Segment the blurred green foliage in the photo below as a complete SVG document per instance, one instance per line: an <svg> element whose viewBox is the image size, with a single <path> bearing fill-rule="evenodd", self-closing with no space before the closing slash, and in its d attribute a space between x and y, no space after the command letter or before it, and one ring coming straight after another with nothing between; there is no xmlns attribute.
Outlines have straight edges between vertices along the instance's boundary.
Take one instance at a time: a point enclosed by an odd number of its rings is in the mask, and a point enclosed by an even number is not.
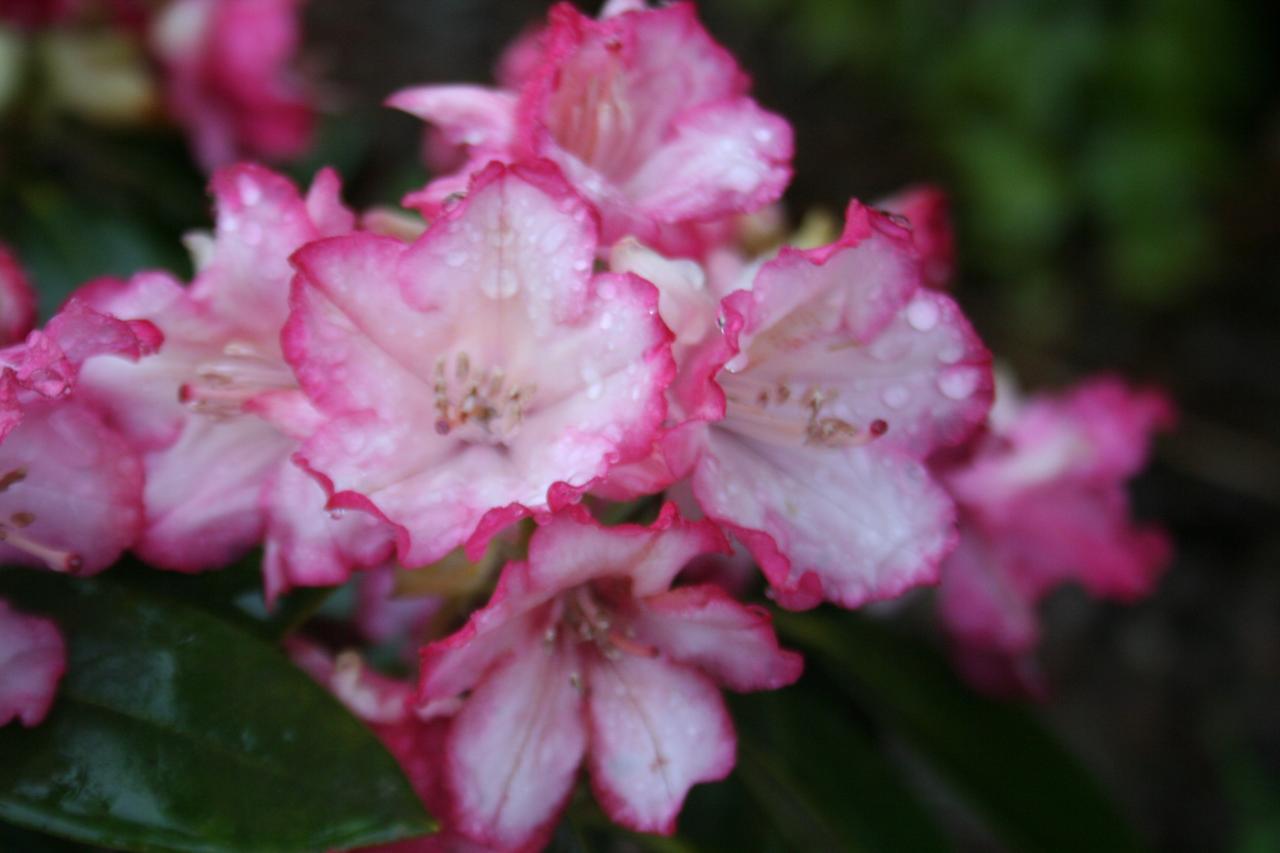
<svg viewBox="0 0 1280 853"><path fill-rule="evenodd" d="M923 139L926 156L937 158L956 197L966 257L979 273L1010 287L1070 287L1082 246L1082 232L1096 238L1083 245L1096 269L1119 297L1143 303L1170 303L1182 299L1213 259L1216 204L1232 159L1233 126L1262 66L1264 46L1243 7L1233 2L1207 3L1196 0L1131 0L1127 2L1053 2L1049 0L743 0L715 10L727 18L743 15L753 30L785 33L795 70L815 81L852 73L864 83L884 87Z"/></svg>

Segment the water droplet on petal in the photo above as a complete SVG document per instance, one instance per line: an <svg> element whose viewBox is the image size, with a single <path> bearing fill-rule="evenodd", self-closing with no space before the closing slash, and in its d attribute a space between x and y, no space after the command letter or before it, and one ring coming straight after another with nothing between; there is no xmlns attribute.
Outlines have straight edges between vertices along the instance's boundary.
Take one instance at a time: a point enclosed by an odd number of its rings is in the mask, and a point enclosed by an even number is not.
<svg viewBox="0 0 1280 853"><path fill-rule="evenodd" d="M904 407L909 402L911 394L908 388L902 385L895 384L888 387L883 390L881 396L883 403L891 409L898 410Z"/></svg>
<svg viewBox="0 0 1280 853"><path fill-rule="evenodd" d="M942 372L938 379L938 387L942 394L952 400L964 400L973 394L977 387L980 375L979 371L973 368L965 367L955 367Z"/></svg>
<svg viewBox="0 0 1280 853"><path fill-rule="evenodd" d="M939 311L937 305L931 300L923 298L917 298L906 308L906 316L909 324L918 331L925 332L931 330L937 325L939 318Z"/></svg>

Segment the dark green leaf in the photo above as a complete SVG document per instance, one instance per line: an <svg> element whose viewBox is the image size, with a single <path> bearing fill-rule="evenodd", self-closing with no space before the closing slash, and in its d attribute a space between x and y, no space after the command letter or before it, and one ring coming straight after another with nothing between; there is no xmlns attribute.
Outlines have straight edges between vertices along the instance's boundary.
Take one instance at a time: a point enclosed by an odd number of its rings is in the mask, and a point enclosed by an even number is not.
<svg viewBox="0 0 1280 853"><path fill-rule="evenodd" d="M886 628L852 614L778 614L778 624L785 636L808 652L810 660L825 669L883 725L894 731L1014 849L1044 851L1130 851L1142 849L1132 830L1093 778L1028 709L985 699L962 685L939 656Z"/></svg>
<svg viewBox="0 0 1280 853"><path fill-rule="evenodd" d="M138 851L310 851L372 844L426 833L432 826L395 763L370 732L270 645L205 612L110 579L75 580L43 571L0 570L0 594L24 611L48 614L60 624L69 641L69 669L48 720L32 730L10 725L0 731L0 820L100 845Z"/></svg>
<svg viewBox="0 0 1280 853"><path fill-rule="evenodd" d="M944 837L875 742L841 696L818 689L808 677L801 684L783 691L742 697L732 705L739 732L739 772L756 805L796 849L836 851L939 851L949 849Z"/></svg>
<svg viewBox="0 0 1280 853"><path fill-rule="evenodd" d="M249 629L266 639L276 641L289 634L328 599L334 588L299 588L279 598L272 607L268 607L264 597L260 551L255 551L236 563L219 570L195 574L159 570L139 563L124 562L111 570L110 580L178 600Z"/></svg>

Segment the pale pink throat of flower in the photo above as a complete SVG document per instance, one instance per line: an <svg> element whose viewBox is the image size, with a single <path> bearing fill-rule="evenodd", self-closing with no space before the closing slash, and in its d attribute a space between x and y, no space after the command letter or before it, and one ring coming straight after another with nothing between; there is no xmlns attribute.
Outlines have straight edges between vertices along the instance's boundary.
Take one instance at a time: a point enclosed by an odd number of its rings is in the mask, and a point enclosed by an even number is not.
<svg viewBox="0 0 1280 853"><path fill-rule="evenodd" d="M38 520L34 513L19 509L0 522L0 541L44 562L49 568L57 572L76 573L83 567L82 557L74 551L54 547L34 539L24 531ZM27 474L25 468L15 468L0 475L0 493L6 493L10 488L18 487L26 480Z"/></svg>
<svg viewBox="0 0 1280 853"><path fill-rule="evenodd" d="M508 377L502 367L496 366L490 369L475 369L467 352L459 352L450 363L447 357L439 358L434 366L433 395L436 413L435 430L441 436L453 435L464 440L473 440L478 443L503 444L513 437L530 409L537 388L534 384L522 385Z"/></svg>
<svg viewBox="0 0 1280 853"><path fill-rule="evenodd" d="M279 354L264 353L260 347L243 341L231 341L225 345L221 354L197 364L193 378L179 387L178 400L196 413L220 419L232 417L241 413L246 402L264 392L294 388L298 383Z"/></svg>
<svg viewBox="0 0 1280 853"><path fill-rule="evenodd" d="M583 584L561 595L554 604L553 619L543 637L548 646L554 645L561 637L561 627L567 641L589 645L607 659L616 660L624 654L649 658L657 657L659 652L656 647L637 641L633 628L623 614L609 602L616 600L630 601L630 580L613 579L614 589L610 590L610 580Z"/></svg>
<svg viewBox="0 0 1280 853"><path fill-rule="evenodd" d="M752 376L750 369L737 374L724 369L716 378L726 396L726 417L716 425L746 436L773 443L828 447L854 447L868 444L888 431L889 423L878 417L863 425L855 424L845 419L824 412L839 392L810 385L794 386L788 382Z"/></svg>

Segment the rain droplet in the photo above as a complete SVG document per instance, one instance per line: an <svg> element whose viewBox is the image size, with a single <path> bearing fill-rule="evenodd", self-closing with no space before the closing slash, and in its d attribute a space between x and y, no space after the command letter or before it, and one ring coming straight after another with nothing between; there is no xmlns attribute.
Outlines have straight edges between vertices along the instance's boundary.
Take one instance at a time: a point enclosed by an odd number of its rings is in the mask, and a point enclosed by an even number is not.
<svg viewBox="0 0 1280 853"><path fill-rule="evenodd" d="M915 300L907 307L906 316L909 324L918 331L925 332L929 331L937 325L939 318L939 312L937 306L933 301L921 298Z"/></svg>

